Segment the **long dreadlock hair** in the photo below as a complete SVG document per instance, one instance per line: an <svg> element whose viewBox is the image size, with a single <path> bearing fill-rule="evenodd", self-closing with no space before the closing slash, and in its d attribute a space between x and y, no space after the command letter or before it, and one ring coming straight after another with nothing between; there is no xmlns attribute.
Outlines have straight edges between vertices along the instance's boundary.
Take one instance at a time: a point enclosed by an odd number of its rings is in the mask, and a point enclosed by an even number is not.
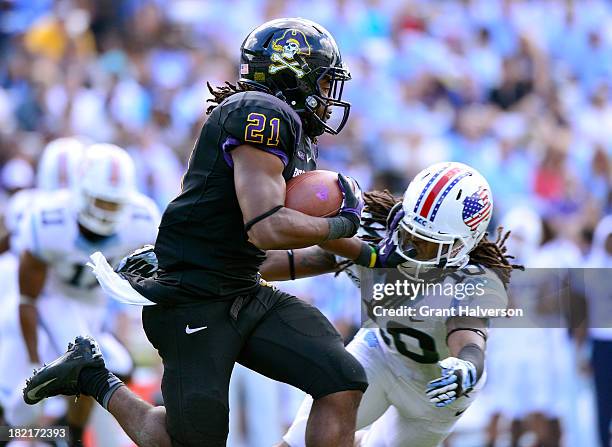
<svg viewBox="0 0 612 447"><path fill-rule="evenodd" d="M499 277L506 288L508 286L512 270L516 269L523 270L524 266L510 262L514 257L508 254L505 243L510 235L510 231L505 231L500 225L497 229L497 236L494 241L488 240L488 233L483 237L469 254L471 262L493 270ZM383 191L372 191L364 193L365 206L364 211L363 228L367 234L362 237L365 242L378 243L382 239L376 230L385 226L391 210L395 205L401 202L401 198L393 196L387 189Z"/></svg>
<svg viewBox="0 0 612 447"><path fill-rule="evenodd" d="M213 87L208 81L207 86L209 91L214 97L206 101L212 103L206 110L206 114L208 115L224 100L237 93L247 91L259 91L262 89L247 82L239 81L235 84L226 81L224 86Z"/></svg>

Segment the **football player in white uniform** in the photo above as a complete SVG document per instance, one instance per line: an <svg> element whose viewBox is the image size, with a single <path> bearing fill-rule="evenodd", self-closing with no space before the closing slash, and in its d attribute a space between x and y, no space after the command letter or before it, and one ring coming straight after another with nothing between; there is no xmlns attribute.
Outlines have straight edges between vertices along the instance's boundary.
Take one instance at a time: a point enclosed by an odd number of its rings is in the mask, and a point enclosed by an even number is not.
<svg viewBox="0 0 612 447"><path fill-rule="evenodd" d="M3 291L0 301L3 311L0 317L0 366L5 372L0 377L0 409L7 406L11 396L20 384L22 378L18 372L28 371L28 365L25 345L22 339L18 316L18 305L19 297L17 276L19 251L18 244L18 229L23 216L38 198L62 188L69 188L73 186L85 145L77 138L59 138L48 143L41 154L36 175L32 169L31 178L37 182L34 188L28 187L17 191L10 197L3 217L6 233L0 240L0 247ZM32 186L27 180L27 172L17 172L24 185ZM41 333L41 345L46 342L45 334Z"/></svg>
<svg viewBox="0 0 612 447"><path fill-rule="evenodd" d="M402 298L402 304L412 305L420 316L428 307L448 311L461 305L504 311L507 303L505 288L513 266L505 255L501 234L496 242L490 242L484 236L491 217L493 204L489 184L476 170L460 163L442 163L431 166L416 175L399 204L390 194L366 193L366 208L363 220L362 238L375 242L380 239L381 223L387 220L386 235L369 255L358 257L356 263L370 267L394 266L416 284L431 281L451 287L452 293L419 294L413 299ZM446 438L461 415L468 407L485 381L484 362L488 320L471 315L465 316L457 311L450 316L378 317L374 311L375 325L370 318L366 323L370 328L361 329L347 348L366 369L369 385L359 407L357 427L356 444L364 446L388 446L435 447ZM309 248L291 253L269 252L267 263L262 266L262 276L271 279L286 279L288 270L292 277L307 276L332 270L335 262L318 248ZM281 445L293 447L304 446L306 425L312 401L306 398ZM362 286L370 285L380 270L360 269L358 276ZM458 293L469 284L479 293L463 297ZM376 301L366 303L371 310Z"/></svg>
<svg viewBox="0 0 612 447"><path fill-rule="evenodd" d="M134 249L155 240L160 214L152 200L136 192L133 161L123 149L109 144L96 144L87 148L79 167L79 175L74 190L62 190L37 201L24 217L20 227L18 245L21 251L19 270L20 299L19 312L22 333L30 363L37 366L56 357L77 334L101 335L107 302L93 274L86 266L90 254L95 251L102 251L108 259L117 261ZM108 337L101 337L106 343L101 343L109 368L123 375L129 374L132 366L130 356L118 342ZM88 398L77 402L80 408L72 417L75 438L79 438L92 402ZM39 350L37 327L43 328L53 349L51 354ZM6 416L10 423L10 408ZM20 398L13 401L23 403Z"/></svg>

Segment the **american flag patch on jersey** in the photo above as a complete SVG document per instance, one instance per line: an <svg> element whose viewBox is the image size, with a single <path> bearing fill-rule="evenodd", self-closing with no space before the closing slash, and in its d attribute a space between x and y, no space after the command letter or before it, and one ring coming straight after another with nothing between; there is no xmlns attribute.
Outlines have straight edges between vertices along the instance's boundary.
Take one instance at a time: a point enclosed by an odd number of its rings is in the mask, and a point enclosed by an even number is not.
<svg viewBox="0 0 612 447"><path fill-rule="evenodd" d="M463 204L462 218L466 225L473 231L477 228L478 225L490 215L492 208L488 190L484 188L480 188L478 191L464 199Z"/></svg>

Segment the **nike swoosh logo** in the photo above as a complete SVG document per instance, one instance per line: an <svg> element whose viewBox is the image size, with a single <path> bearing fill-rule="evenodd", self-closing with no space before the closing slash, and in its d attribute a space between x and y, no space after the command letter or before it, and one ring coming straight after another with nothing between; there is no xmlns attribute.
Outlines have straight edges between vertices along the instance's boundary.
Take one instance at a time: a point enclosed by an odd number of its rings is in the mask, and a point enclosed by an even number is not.
<svg viewBox="0 0 612 447"><path fill-rule="evenodd" d="M207 326L205 326L197 328L190 328L188 324L185 329L186 334L190 335L191 334L198 332L207 328Z"/></svg>
<svg viewBox="0 0 612 447"><path fill-rule="evenodd" d="M27 397L31 400L37 400L41 399L37 396L37 392L44 387L55 381L58 378L53 378L49 380L38 386L27 392Z"/></svg>

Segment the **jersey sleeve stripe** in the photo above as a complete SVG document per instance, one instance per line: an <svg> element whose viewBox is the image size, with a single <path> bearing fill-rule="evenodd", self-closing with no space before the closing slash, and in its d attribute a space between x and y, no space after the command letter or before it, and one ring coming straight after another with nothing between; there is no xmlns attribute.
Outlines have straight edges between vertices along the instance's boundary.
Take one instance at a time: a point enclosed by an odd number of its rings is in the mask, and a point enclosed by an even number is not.
<svg viewBox="0 0 612 447"><path fill-rule="evenodd" d="M236 138L229 135L222 144L221 148L223 155L225 161L230 168L233 168L233 160L230 152L237 147L244 144L248 144L248 145L272 154L278 157L286 167L289 161L288 157L282 150L268 147L259 146L254 144L248 143L244 143Z"/></svg>

